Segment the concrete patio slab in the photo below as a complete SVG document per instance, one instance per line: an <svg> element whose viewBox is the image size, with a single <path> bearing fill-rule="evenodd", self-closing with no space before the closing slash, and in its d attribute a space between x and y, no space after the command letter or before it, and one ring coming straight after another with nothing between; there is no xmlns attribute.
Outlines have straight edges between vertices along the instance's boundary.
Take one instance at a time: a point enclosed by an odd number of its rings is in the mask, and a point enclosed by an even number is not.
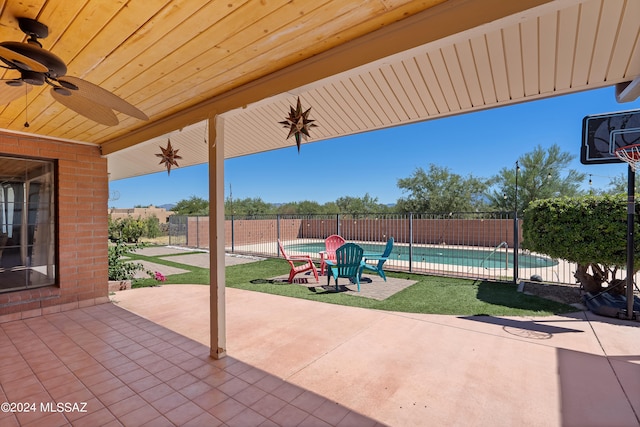
<svg viewBox="0 0 640 427"><path fill-rule="evenodd" d="M135 253L145 256L159 256L161 259L177 263L204 268L209 268L209 252L190 253L181 255L175 255L185 252L185 249L169 247L152 247L140 249ZM144 270L136 272L133 278L145 278L149 277L146 271L157 271L161 273L165 276L184 273L188 272L188 270L144 260L131 260L135 262L142 264ZM255 262L265 259L263 258L230 254L225 254L225 266ZM129 257L122 257L126 259Z"/></svg>
<svg viewBox="0 0 640 427"><path fill-rule="evenodd" d="M207 252L203 252L199 253L195 253L162 257L161 258L165 260L189 265L204 268L209 268L210 264L209 260L210 254ZM264 258L229 254L225 254L225 265L227 266L254 262L264 260Z"/></svg>
<svg viewBox="0 0 640 427"><path fill-rule="evenodd" d="M566 426L639 426L637 404L640 400L639 328L637 323L603 318L584 313L536 318L473 316L464 317L386 312L349 307L226 288L227 350L230 356L328 399L333 400L362 415L387 425ZM205 344L209 342L209 290L207 286L187 285L168 285L160 287L118 292L115 297L118 305Z"/></svg>
<svg viewBox="0 0 640 427"><path fill-rule="evenodd" d="M136 250L135 253L145 256L155 256L170 255L179 253L192 252L193 250L188 248L184 248L169 246L150 246L152 247L147 247Z"/></svg>
<svg viewBox="0 0 640 427"><path fill-rule="evenodd" d="M136 260L135 262L142 264L144 270L136 272L133 278L149 278L147 271L158 272L162 273L165 276L186 273L190 271L181 268L173 267L144 260Z"/></svg>

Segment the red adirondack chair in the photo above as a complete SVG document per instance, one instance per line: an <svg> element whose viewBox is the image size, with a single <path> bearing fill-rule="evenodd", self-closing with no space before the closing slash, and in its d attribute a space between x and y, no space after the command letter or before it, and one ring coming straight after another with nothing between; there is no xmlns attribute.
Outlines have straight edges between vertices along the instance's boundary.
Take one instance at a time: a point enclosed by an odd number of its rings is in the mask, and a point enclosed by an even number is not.
<svg viewBox="0 0 640 427"><path fill-rule="evenodd" d="M331 235L325 239L325 251L320 251L321 263L320 268L321 272L321 276L325 274L325 270L327 265L325 261L329 260L334 262L336 259L336 250L340 247L346 243L345 239L338 235Z"/></svg>
<svg viewBox="0 0 640 427"><path fill-rule="evenodd" d="M285 260L288 262L291 268L289 275L288 282L292 283L295 276L300 273L305 272L311 270L315 278L316 282L318 282L318 273L314 264L310 256L306 255L298 255L290 256L286 253L282 244L278 238L278 243L280 251Z"/></svg>

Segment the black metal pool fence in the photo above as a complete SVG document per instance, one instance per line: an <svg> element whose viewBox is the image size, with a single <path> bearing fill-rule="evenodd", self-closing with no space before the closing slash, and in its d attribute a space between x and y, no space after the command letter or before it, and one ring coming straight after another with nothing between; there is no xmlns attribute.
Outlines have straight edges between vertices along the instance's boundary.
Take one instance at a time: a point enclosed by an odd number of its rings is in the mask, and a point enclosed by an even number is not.
<svg viewBox="0 0 640 427"><path fill-rule="evenodd" d="M513 212L474 212L438 214L376 214L282 215L231 216L225 219L225 250L229 253L279 258L277 239L281 240L288 254L307 254L319 261L325 238L333 234L339 234L348 241L367 246L367 252L382 251L389 237L394 237L394 249L385 265L385 270L498 281L536 280L551 283L575 284L575 264L522 250L522 219L514 219ZM170 216L169 245L209 249L209 218L205 216L174 216Z"/></svg>

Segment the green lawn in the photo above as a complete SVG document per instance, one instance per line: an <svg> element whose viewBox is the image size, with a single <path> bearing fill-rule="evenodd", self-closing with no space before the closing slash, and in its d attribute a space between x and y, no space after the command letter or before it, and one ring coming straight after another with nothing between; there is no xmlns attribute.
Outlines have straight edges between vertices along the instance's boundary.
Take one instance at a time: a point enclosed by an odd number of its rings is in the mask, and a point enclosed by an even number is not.
<svg viewBox="0 0 640 427"><path fill-rule="evenodd" d="M547 315L577 311L574 307L517 292L514 284L411 274L387 272L388 277L404 278L417 281L415 284L383 301L379 301L341 293L313 292L306 287L294 284L264 283L250 283L257 279L265 279L286 274L289 270L288 264L281 259L269 259L262 261L226 267L226 286L229 287L349 306L404 312L419 313L461 315L522 316ZM198 284L209 285L209 270L202 268L176 263L159 258L132 254L131 258L182 268L190 272L168 276L165 284ZM133 287L151 286L159 284L153 279L140 279L133 282Z"/></svg>

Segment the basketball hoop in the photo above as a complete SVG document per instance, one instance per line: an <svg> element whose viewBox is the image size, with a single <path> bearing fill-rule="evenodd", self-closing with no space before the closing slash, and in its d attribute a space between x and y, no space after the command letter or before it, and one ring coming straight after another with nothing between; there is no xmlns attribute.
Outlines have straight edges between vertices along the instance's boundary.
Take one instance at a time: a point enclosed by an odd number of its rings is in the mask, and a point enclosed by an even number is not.
<svg viewBox="0 0 640 427"><path fill-rule="evenodd" d="M615 149L615 154L618 158L624 162L628 163L631 168L635 173L636 169L636 166L640 160L640 144L627 145L629 146L620 147Z"/></svg>

